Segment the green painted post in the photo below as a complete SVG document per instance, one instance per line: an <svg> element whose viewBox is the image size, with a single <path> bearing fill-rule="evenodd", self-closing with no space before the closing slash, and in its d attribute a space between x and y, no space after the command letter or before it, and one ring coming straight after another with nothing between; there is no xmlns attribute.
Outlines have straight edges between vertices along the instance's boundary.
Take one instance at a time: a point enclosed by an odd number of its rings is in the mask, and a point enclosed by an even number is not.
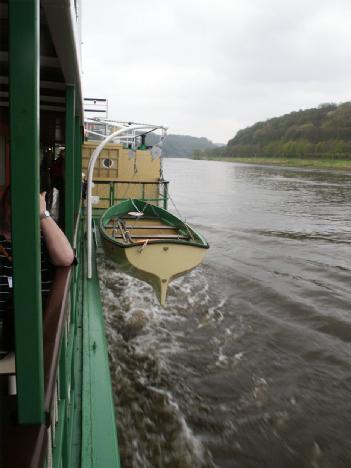
<svg viewBox="0 0 351 468"><path fill-rule="evenodd" d="M61 420L64 425L62 432L62 467L68 467L67 444L67 440L68 434L67 430L68 424L68 400L67 393L68 389L67 376L67 343L66 345L67 338L67 334L65 329L62 339L59 361L59 395L62 402L64 402L64 416L62 420Z"/></svg>
<svg viewBox="0 0 351 468"><path fill-rule="evenodd" d="M73 242L75 223L77 216L79 208L79 204L81 189L81 143L80 120L80 116L74 116L74 139L73 143L74 147L73 162L74 171L72 183L73 183L72 189L73 191L73 210L71 214L73 218L73 226L72 237L71 242ZM75 268L74 268L72 276L71 289L71 326L75 325L76 319L76 294L77 272Z"/></svg>
<svg viewBox="0 0 351 468"><path fill-rule="evenodd" d="M81 148L82 144L81 133L81 120L79 116L76 116L75 119L75 216L78 212L81 193L81 186L82 180L81 173L82 175L81 154Z"/></svg>
<svg viewBox="0 0 351 468"><path fill-rule="evenodd" d="M67 382L66 375L67 374L66 367L66 361L67 361L66 357L67 351L66 353L67 348L66 341L66 329L63 334L62 339L59 360L59 393L60 399L65 399L66 397Z"/></svg>
<svg viewBox="0 0 351 468"><path fill-rule="evenodd" d="M40 45L39 34L40 17L39 0L9 1L9 83L10 87L11 177L12 211L12 242L13 246L15 329L16 343L16 372L18 399L18 417L20 423L42 423L44 419L43 339L42 320L40 258L39 209L39 49Z"/></svg>
<svg viewBox="0 0 351 468"><path fill-rule="evenodd" d="M67 237L71 243L73 242L74 230L74 211L75 189L74 159L75 147L74 143L75 139L75 86L66 86L66 141L65 164L65 232Z"/></svg>

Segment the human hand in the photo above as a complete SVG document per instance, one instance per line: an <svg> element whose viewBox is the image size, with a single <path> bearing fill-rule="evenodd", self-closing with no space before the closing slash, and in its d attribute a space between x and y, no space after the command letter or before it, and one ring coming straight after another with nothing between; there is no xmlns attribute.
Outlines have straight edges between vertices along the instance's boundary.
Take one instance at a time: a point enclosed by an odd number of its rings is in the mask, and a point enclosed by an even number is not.
<svg viewBox="0 0 351 468"><path fill-rule="evenodd" d="M39 213L40 215L43 214L46 209L46 199L45 201L46 192L42 192L41 194L40 192L40 199L39 197L40 204Z"/></svg>

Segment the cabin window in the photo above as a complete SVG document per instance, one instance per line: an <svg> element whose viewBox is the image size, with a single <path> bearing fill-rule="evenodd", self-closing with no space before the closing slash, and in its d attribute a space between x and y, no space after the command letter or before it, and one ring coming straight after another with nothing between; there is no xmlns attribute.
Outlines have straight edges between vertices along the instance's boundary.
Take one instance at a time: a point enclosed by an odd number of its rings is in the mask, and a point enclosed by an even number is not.
<svg viewBox="0 0 351 468"><path fill-rule="evenodd" d="M110 169L113 165L113 161L109 158L105 158L103 161L103 165L106 169Z"/></svg>

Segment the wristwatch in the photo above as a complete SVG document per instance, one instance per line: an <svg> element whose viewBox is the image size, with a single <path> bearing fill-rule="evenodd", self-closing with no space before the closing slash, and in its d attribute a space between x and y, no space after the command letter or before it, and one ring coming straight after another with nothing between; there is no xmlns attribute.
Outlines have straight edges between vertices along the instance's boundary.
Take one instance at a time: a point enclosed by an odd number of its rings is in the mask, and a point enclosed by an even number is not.
<svg viewBox="0 0 351 468"><path fill-rule="evenodd" d="M42 214L41 212L40 219L41 220L46 218L50 218L51 216L49 211L47 210L45 210Z"/></svg>

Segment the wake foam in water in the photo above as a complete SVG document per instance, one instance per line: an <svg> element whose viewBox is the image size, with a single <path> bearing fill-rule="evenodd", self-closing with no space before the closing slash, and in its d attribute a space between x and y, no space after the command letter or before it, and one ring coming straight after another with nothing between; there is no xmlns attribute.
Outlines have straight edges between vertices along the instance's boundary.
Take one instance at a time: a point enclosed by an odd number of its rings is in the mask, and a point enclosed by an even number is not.
<svg viewBox="0 0 351 468"><path fill-rule="evenodd" d="M102 257L98 263L102 301L105 315L106 329L109 347L110 365L117 420L119 443L123 468L170 467L192 468L209 466L205 459L204 449L199 439L195 437L179 407L175 397L174 380L168 356L179 351L182 331L171 331L170 324L181 322L191 309L206 304L208 286L204 278L196 272L191 273L185 278L176 280L170 287L166 309L159 305L151 287L137 280L115 271L115 266Z"/></svg>

